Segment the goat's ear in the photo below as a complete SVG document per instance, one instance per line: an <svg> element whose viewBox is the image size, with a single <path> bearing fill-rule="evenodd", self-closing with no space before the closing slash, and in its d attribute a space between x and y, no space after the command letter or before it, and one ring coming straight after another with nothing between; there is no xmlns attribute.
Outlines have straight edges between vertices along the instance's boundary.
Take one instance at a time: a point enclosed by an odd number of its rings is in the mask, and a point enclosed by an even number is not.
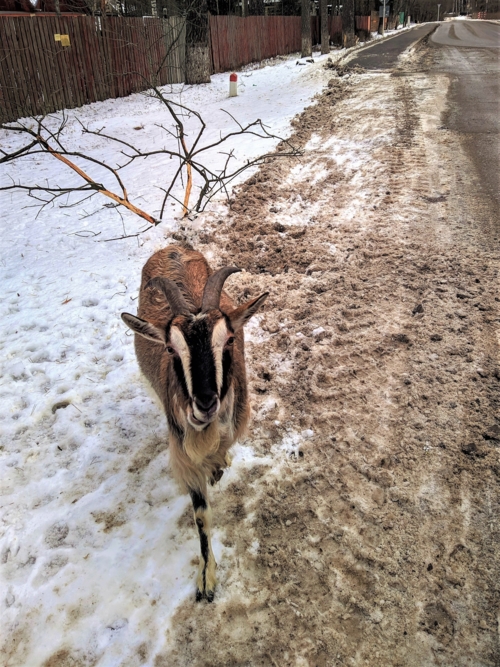
<svg viewBox="0 0 500 667"><path fill-rule="evenodd" d="M267 292L254 299L240 306L227 315L235 332L243 327L247 322L257 311L262 305L270 294Z"/></svg>
<svg viewBox="0 0 500 667"><path fill-rule="evenodd" d="M130 314L126 313L122 313L121 318L128 327L137 334L155 343L166 345L165 332L146 321Z"/></svg>

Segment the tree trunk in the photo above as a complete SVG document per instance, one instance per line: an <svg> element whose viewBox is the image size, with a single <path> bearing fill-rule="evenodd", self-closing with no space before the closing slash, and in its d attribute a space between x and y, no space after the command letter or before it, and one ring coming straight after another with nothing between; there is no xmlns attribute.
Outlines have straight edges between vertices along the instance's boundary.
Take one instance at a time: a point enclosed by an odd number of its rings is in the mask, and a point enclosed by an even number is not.
<svg viewBox="0 0 500 667"><path fill-rule="evenodd" d="M310 18L310 0L302 0L301 9L301 13L302 21L301 26L302 48L302 57L311 57L312 55L311 21Z"/></svg>
<svg viewBox="0 0 500 667"><path fill-rule="evenodd" d="M342 29L343 47L348 48L355 45L357 40L355 34L354 0L344 0L342 7Z"/></svg>
<svg viewBox="0 0 500 667"><path fill-rule="evenodd" d="M320 0L321 30L321 54L328 54L330 51L330 45L328 25L328 7L327 0Z"/></svg>
<svg viewBox="0 0 500 667"><path fill-rule="evenodd" d="M197 0L197 2L191 4L188 10L186 18L186 83L191 84L210 83L210 65L208 12L206 0Z"/></svg>

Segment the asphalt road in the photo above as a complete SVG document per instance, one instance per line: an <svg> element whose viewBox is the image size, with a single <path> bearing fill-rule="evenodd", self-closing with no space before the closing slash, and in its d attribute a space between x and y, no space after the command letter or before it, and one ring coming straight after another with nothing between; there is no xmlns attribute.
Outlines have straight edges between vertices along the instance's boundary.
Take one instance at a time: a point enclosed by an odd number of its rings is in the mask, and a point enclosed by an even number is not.
<svg viewBox="0 0 500 667"><path fill-rule="evenodd" d="M364 69L377 70L391 69L396 66L399 55L413 44L427 35L435 29L436 24L432 23L416 27L410 30L401 31L401 34L382 41L378 41L371 46L360 51L357 56L349 60L349 64L362 66Z"/></svg>
<svg viewBox="0 0 500 667"><path fill-rule="evenodd" d="M443 126L461 134L464 145L478 171L485 196L490 198L497 229L500 225L499 211L500 207L499 143L500 117L499 109L500 103L500 24L483 21L455 21L441 24L427 42L433 53L431 71L449 74L451 84L448 97L448 112L445 116Z"/></svg>
<svg viewBox="0 0 500 667"><path fill-rule="evenodd" d="M500 24L486 21L457 20L449 22L426 24L364 49L349 62L371 70L384 70L396 68L399 55L417 41L430 34L428 45L430 58L426 60L426 71L429 75L446 73L450 78L450 87L448 95L448 110L443 119L443 128L452 130L460 134L463 144L478 172L484 197L489 200L492 218L497 229L500 225L500 166L499 162L500 98Z"/></svg>
<svg viewBox="0 0 500 667"><path fill-rule="evenodd" d="M440 23L430 38L431 43L437 45L478 48L500 48L500 26L496 23L485 21L456 20L456 21Z"/></svg>

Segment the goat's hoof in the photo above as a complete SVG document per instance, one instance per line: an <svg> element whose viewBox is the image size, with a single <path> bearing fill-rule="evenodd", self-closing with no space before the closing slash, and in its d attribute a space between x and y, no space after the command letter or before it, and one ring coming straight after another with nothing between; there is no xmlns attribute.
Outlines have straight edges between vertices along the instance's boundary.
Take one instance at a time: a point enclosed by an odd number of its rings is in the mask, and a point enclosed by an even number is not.
<svg viewBox="0 0 500 667"><path fill-rule="evenodd" d="M210 483L212 486L220 480L223 475L224 471L220 468L217 468L212 474L212 476L210 480Z"/></svg>
<svg viewBox="0 0 500 667"><path fill-rule="evenodd" d="M196 602L200 602L204 599L206 599L208 603L212 603L214 601L215 593L214 591L210 591L202 592L199 588L196 592Z"/></svg>

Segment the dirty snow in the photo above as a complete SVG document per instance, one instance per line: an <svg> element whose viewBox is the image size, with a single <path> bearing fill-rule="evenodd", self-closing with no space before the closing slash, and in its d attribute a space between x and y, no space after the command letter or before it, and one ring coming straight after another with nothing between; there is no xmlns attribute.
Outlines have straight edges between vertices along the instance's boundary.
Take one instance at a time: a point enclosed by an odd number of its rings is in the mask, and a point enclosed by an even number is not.
<svg viewBox="0 0 500 667"><path fill-rule="evenodd" d="M193 594L197 539L191 526L178 523L188 507L188 498L179 495L169 474L164 417L139 377L131 340L118 315L125 310L135 312L140 269L148 256L166 243L165 238L179 226L179 206L170 206L163 224L137 237L111 242L99 241L141 231L148 225L122 210L123 220L99 198L71 208L46 208L37 215L36 202L17 192L1 193L2 254L0 277L3 291L0 340L1 500L2 610L1 637L6 666L36 667L69 645L73 654L98 665L133 664L141 645L147 643L153 654L161 650L170 617L179 603ZM315 56L316 65L296 66L296 57L278 60L262 68L248 68L239 75L239 97L228 99L228 74L212 76L212 84L173 90L173 98L200 112L208 123L206 143L235 126L225 109L243 124L261 118L272 132L285 136L291 132L290 122L319 92L329 76L322 68L323 57ZM67 146L119 162L119 151L97 136L83 135L79 122L147 148L166 142L158 125L167 122L158 101L141 94L70 110L64 135ZM174 171L174 161L136 162L122 173L132 201L154 215L158 214L160 191ZM55 159L39 156L22 160L0 171L0 182L37 180L63 184L76 181ZM240 162L273 150L276 143L250 137L233 144ZM254 459L250 446L237 447L233 465L221 486L238 477L238 471ZM249 339L258 345L263 336L256 319L249 327ZM15 149L21 140L3 133L0 137L4 149ZM227 558L216 529L213 547L218 561ZM220 165L221 156L212 153L207 160L211 167ZM225 209L216 204L213 215L224 214ZM55 128L58 116L49 121Z"/></svg>
<svg viewBox="0 0 500 667"><path fill-rule="evenodd" d="M113 242L99 242L146 226L95 201L69 209L46 209L36 219L22 194L2 195L1 413L2 434L1 637L7 667L73 667L255 664L272 665L390 665L494 665L492 598L495 494L487 486L495 473L493 444L481 435L485 423L491 428L495 365L490 341L495 311L495 265L473 223L463 232L460 176L465 162L455 139L440 128L448 82L445 77L370 75L339 80L318 63L300 68L293 57L263 68L248 68L240 75L240 97L227 100L228 75L214 76L210 85L182 91L182 101L203 111L211 124L207 140L233 121L219 109L226 108L244 123L260 116L275 132L294 137L306 152L300 162L269 164L236 190L231 212L219 201L197 219L182 221L176 204L161 225L136 237ZM169 474L164 417L139 377L130 338L118 317L121 310L135 311L140 270L149 255L170 241L172 232L200 247L215 265L232 260L247 269L228 281L228 289L237 296L265 288L271 292L267 309L248 325L246 341L254 414L248 438L234 449L233 465L213 491L215 556L219 562L217 600L211 607L193 603L198 547L187 498L179 495ZM81 136L75 117L144 143L164 141L157 104L142 95L69 112L68 141L103 155L111 150L94 137ZM153 168L149 161L126 170L132 200L155 215L171 165L168 160ZM13 178L56 177L54 164L18 163ZM271 148L253 139L236 145L240 162ZM296 121L292 120L328 82L325 94ZM457 305L457 289L471 296ZM423 303L424 313L411 314L416 303Z"/></svg>

